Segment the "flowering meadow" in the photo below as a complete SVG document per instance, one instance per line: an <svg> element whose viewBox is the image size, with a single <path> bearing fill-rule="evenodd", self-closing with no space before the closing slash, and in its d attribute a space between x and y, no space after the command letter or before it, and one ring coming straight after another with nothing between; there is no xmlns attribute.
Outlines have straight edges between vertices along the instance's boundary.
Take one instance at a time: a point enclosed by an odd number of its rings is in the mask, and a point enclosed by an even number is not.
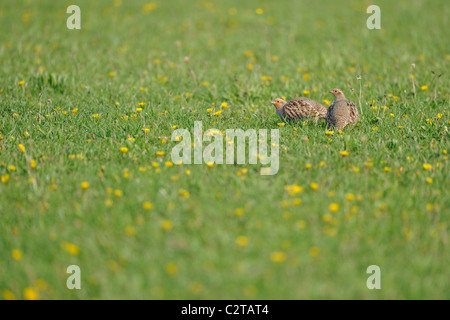
<svg viewBox="0 0 450 320"><path fill-rule="evenodd" d="M79 0L81 29L66 28L68 1L1 0L0 11L0 299L450 299L449 187L450 125L450 44L448 34L448 1L376 1L381 10L381 29L367 29L367 1L170 0L164 1ZM215 128L222 133L227 129L279 129L279 173L271 176L260 175L261 164L172 163L171 150L178 142L171 135L176 128L192 130L195 121L201 121L204 129ZM271 100L307 96L327 106L333 101L332 88L340 88L361 112L358 125L340 130L327 129L324 122L283 123L277 115ZM373 264L381 269L381 289L368 290L366 269ZM81 269L81 289L69 290L67 268L73 264Z"/></svg>

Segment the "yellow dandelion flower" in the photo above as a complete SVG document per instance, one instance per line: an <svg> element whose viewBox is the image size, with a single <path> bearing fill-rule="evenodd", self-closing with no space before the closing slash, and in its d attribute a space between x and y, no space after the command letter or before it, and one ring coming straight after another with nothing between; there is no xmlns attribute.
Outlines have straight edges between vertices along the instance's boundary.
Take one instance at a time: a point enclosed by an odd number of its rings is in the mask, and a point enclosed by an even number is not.
<svg viewBox="0 0 450 320"><path fill-rule="evenodd" d="M303 190L303 188L301 186L297 185L286 185L284 189L288 194L289 196L293 196L297 194L302 192Z"/></svg>
<svg viewBox="0 0 450 320"><path fill-rule="evenodd" d="M237 216L242 216L244 214L244 210L241 208L237 208L236 210L235 208L234 214Z"/></svg>
<svg viewBox="0 0 450 320"><path fill-rule="evenodd" d="M303 95L307 95L306 96L310 94L310 91L308 90L303 90Z"/></svg>
<svg viewBox="0 0 450 320"><path fill-rule="evenodd" d="M142 130L145 134L149 133L149 128L143 128Z"/></svg>
<svg viewBox="0 0 450 320"><path fill-rule="evenodd" d="M424 164L423 165L423 169L429 171L427 170L431 170L433 168L431 164L426 163Z"/></svg>
<svg viewBox="0 0 450 320"><path fill-rule="evenodd" d="M345 157L349 155L349 152L345 150L344 151L340 151L341 156Z"/></svg>
<svg viewBox="0 0 450 320"><path fill-rule="evenodd" d="M178 267L174 262L170 262L166 265L165 269L166 273L170 275L175 275L178 271Z"/></svg>
<svg viewBox="0 0 450 320"><path fill-rule="evenodd" d="M22 251L17 249L13 249L11 253L14 260L19 261L22 259L23 255Z"/></svg>
<svg viewBox="0 0 450 320"><path fill-rule="evenodd" d="M9 181L10 179L10 175L8 174L4 175L3 174L0 178L2 183L5 183Z"/></svg>
<svg viewBox="0 0 450 320"><path fill-rule="evenodd" d="M169 220L163 220L160 225L161 225L161 227L164 231L168 231L172 229L173 226L171 221Z"/></svg>
<svg viewBox="0 0 450 320"><path fill-rule="evenodd" d="M25 81L23 80L22 80L18 82L19 87L20 86L24 86L25 85Z"/></svg>
<svg viewBox="0 0 450 320"><path fill-rule="evenodd" d="M247 237L245 236L239 236L236 240L236 244L241 247L243 247L247 246L249 241Z"/></svg>
<svg viewBox="0 0 450 320"><path fill-rule="evenodd" d="M190 193L186 190L184 189L180 189L179 191L179 195L185 198L186 199L188 199L190 197Z"/></svg>
<svg viewBox="0 0 450 320"><path fill-rule="evenodd" d="M168 167L173 167L174 166L173 162L170 161L166 161L168 162L165 162L165 166Z"/></svg>
<svg viewBox="0 0 450 320"><path fill-rule="evenodd" d="M75 244L64 241L60 243L62 244L61 245L62 249L69 253L69 254L74 255L78 255L80 251L79 247L76 245Z"/></svg>
<svg viewBox="0 0 450 320"><path fill-rule="evenodd" d="M329 210L332 212L337 212L339 209L339 204L335 203L331 203L329 206Z"/></svg>
<svg viewBox="0 0 450 320"><path fill-rule="evenodd" d="M334 131L326 131L325 134L329 136L333 135L334 133Z"/></svg>
<svg viewBox="0 0 450 320"><path fill-rule="evenodd" d="M134 236L135 234L135 228L132 226L126 226L125 229L125 233L129 236Z"/></svg>
<svg viewBox="0 0 450 320"><path fill-rule="evenodd" d="M81 188L84 190L87 190L89 187L89 183L85 181L86 182L82 182L81 184Z"/></svg>
<svg viewBox="0 0 450 320"><path fill-rule="evenodd" d="M256 8L256 14L261 15L265 12L264 11L262 8L258 8L257 10Z"/></svg>
<svg viewBox="0 0 450 320"><path fill-rule="evenodd" d="M109 72L108 76L109 74L109 78L110 76L111 78L115 77L116 73L114 72Z"/></svg>
<svg viewBox="0 0 450 320"><path fill-rule="evenodd" d="M423 85L419 88L423 91L424 91L428 90L428 85Z"/></svg>
<svg viewBox="0 0 450 320"><path fill-rule="evenodd" d="M321 251L319 247L314 246L309 249L309 254L311 257L315 257L319 256Z"/></svg>
<svg viewBox="0 0 450 320"><path fill-rule="evenodd" d="M428 184L432 184L433 183L433 179L429 177L426 178L426 183Z"/></svg>
<svg viewBox="0 0 450 320"><path fill-rule="evenodd" d="M152 208L154 207L152 203L148 201L144 201L142 205L143 209L148 210L154 209Z"/></svg>
<svg viewBox="0 0 450 320"><path fill-rule="evenodd" d="M318 183L311 183L310 186L311 189L314 190L318 190L319 186Z"/></svg>
<svg viewBox="0 0 450 320"><path fill-rule="evenodd" d="M277 123L278 126L281 127L285 126L285 123L283 122L281 123Z"/></svg>
<svg viewBox="0 0 450 320"><path fill-rule="evenodd" d="M346 195L346 199L350 201L353 201L355 199L355 195L351 193L347 193Z"/></svg>
<svg viewBox="0 0 450 320"><path fill-rule="evenodd" d="M309 79L310 79L311 75L310 77L310 74L304 73L306 74L303 74L302 78L304 79L302 80L306 80L305 81Z"/></svg>
<svg viewBox="0 0 450 320"><path fill-rule="evenodd" d="M385 173L386 172L391 172L391 168L386 166L384 168Z"/></svg>
<svg viewBox="0 0 450 320"><path fill-rule="evenodd" d="M19 144L18 147L23 154L26 150L24 145L23 144Z"/></svg>
<svg viewBox="0 0 450 320"><path fill-rule="evenodd" d="M38 300L39 298L39 296L38 291L31 287L26 287L23 292L23 297L24 295L25 300Z"/></svg>
<svg viewBox="0 0 450 320"><path fill-rule="evenodd" d="M16 300L16 298L13 292L7 289L3 289L5 290L2 290L2 293L4 300Z"/></svg>
<svg viewBox="0 0 450 320"><path fill-rule="evenodd" d="M214 162L208 161L210 162L206 162L206 166L210 168L211 168L216 164Z"/></svg>
<svg viewBox="0 0 450 320"><path fill-rule="evenodd" d="M287 257L287 254L284 252L280 251L276 251L271 253L270 258L271 261L277 263L281 263L285 261Z"/></svg>
<svg viewBox="0 0 450 320"><path fill-rule="evenodd" d="M157 151L156 154L158 156L164 156L165 154L165 152L163 151Z"/></svg>

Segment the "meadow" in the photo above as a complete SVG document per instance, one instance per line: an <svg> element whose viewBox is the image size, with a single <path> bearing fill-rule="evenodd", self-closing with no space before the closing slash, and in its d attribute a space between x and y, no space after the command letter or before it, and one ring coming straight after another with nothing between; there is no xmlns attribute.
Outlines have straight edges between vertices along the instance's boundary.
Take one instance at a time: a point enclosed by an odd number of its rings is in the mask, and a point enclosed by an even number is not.
<svg viewBox="0 0 450 320"><path fill-rule="evenodd" d="M195 0L99 1L1 0L0 13L0 299L450 299L449 189L450 53L448 1L279 1ZM172 132L178 128L193 129L195 121L202 121L203 129L280 129L280 170L273 177L260 175L261 165L190 165L171 162ZM339 131L328 130L324 123L282 124L270 102L275 98L309 97L327 105L333 101L330 89L339 88L363 111L358 125ZM68 30L66 8L73 3L81 8L81 30ZM381 30L368 30L366 8L373 3L381 8ZM81 290L68 290L66 267L77 264L81 271ZM381 290L368 290L366 268L376 264L381 270Z"/></svg>

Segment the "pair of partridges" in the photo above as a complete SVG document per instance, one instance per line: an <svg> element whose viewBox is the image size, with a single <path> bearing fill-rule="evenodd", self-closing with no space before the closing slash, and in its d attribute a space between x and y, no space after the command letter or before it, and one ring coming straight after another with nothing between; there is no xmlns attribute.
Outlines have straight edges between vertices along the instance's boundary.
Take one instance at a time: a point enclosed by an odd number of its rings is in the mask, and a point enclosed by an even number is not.
<svg viewBox="0 0 450 320"><path fill-rule="evenodd" d="M283 121L291 122L292 121L307 121L312 119L317 122L321 119L325 120L329 129L333 128L342 129L348 125L354 125L360 118L358 110L354 103L350 102L345 96L341 89L334 89L328 92L333 94L335 98L334 102L328 107L328 109L318 102L306 97L295 98L287 102L282 99L276 99L271 102L275 105L277 113Z"/></svg>

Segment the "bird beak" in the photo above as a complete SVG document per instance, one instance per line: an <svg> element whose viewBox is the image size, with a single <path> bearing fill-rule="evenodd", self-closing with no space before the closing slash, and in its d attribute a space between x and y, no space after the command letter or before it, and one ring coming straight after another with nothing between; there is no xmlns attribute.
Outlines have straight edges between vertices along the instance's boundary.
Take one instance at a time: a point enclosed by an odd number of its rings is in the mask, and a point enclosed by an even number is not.
<svg viewBox="0 0 450 320"><path fill-rule="evenodd" d="M329 90L329 93L333 93L332 89L330 92Z"/></svg>
<svg viewBox="0 0 450 320"><path fill-rule="evenodd" d="M275 101L274 100L270 103L275 104Z"/></svg>

